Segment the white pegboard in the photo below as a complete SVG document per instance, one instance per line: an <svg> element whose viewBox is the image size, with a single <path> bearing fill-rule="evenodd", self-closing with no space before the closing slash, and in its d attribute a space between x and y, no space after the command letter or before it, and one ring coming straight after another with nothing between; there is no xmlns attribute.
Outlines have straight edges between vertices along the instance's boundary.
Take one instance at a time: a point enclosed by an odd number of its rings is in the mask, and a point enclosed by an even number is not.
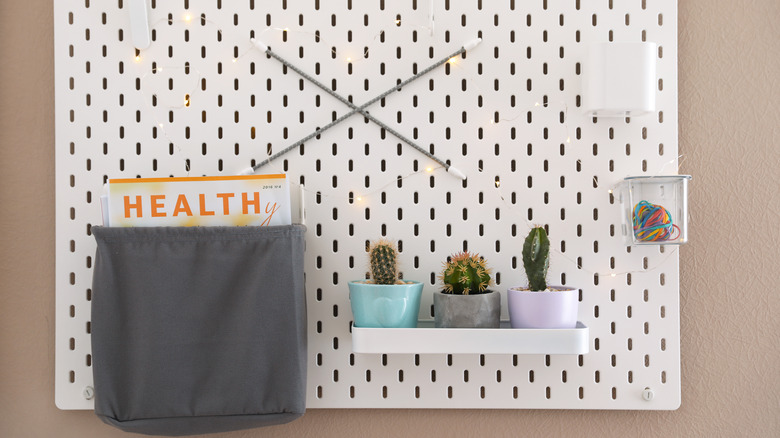
<svg viewBox="0 0 780 438"><path fill-rule="evenodd" d="M63 409L92 409L92 402L83 393L92 383L89 332L93 241L88 228L100 222L99 198L105 178L233 174L348 112L349 108L252 46L251 36L271 46L274 51L359 105L459 48L466 41L481 36L482 44L369 108L371 114L469 175L464 183L359 115L352 117L260 170L287 172L293 181L306 183L307 220L306 284L309 320L308 408L499 408L674 409L680 404L678 255L674 247L624 247L621 241L619 204L607 190L628 175L675 174L677 163L676 1L424 1L202 1L150 2L151 46L138 53L132 46L127 1L55 0L57 231L56 256L56 404ZM436 274L447 254L467 248L484 255L496 273L499 291L526 282L518 262L521 243L530 223L547 225L555 246L550 280L582 288L580 318L590 329L590 353L579 356L444 354L352 354L347 281L365 276L365 241L382 235L401 240L404 277L426 281L421 318L429 319ZM657 113L642 118L596 119L580 114L581 72L587 43L607 41L651 41L658 44ZM651 402L642 398L645 387L655 393Z"/></svg>

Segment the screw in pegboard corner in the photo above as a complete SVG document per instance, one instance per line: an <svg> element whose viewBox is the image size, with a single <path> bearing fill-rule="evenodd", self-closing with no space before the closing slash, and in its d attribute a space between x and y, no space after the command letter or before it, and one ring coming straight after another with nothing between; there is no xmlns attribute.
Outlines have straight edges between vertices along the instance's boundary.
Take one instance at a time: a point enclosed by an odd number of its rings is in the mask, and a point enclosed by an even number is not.
<svg viewBox="0 0 780 438"><path fill-rule="evenodd" d="M654 397L654 392L648 387L647 387L643 390L642 394L642 398L646 401L652 401Z"/></svg>
<svg viewBox="0 0 780 438"><path fill-rule="evenodd" d="M94 395L94 388L91 386L87 386L83 389L82 394L85 399L89 400L93 399Z"/></svg>

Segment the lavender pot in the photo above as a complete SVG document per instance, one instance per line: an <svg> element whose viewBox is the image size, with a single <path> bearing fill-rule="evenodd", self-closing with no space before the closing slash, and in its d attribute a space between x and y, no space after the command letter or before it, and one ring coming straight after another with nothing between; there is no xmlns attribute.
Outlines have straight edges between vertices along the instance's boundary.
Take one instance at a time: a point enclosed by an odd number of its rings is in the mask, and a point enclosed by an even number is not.
<svg viewBox="0 0 780 438"><path fill-rule="evenodd" d="M511 328L575 328L577 323L578 303L579 294L578 289L554 286L549 286L550 291L532 291L522 288L511 288L507 290L507 299Z"/></svg>

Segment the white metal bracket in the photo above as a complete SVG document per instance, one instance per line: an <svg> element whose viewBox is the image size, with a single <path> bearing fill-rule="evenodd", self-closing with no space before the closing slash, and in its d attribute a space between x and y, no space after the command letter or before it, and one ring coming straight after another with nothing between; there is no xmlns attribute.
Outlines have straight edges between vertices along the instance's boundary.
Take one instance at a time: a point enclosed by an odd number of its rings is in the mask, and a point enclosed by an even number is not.
<svg viewBox="0 0 780 438"><path fill-rule="evenodd" d="M129 0L129 7L131 26L131 32L133 44L137 49L142 50L148 48L151 42L150 28L148 16L148 11L147 0Z"/></svg>

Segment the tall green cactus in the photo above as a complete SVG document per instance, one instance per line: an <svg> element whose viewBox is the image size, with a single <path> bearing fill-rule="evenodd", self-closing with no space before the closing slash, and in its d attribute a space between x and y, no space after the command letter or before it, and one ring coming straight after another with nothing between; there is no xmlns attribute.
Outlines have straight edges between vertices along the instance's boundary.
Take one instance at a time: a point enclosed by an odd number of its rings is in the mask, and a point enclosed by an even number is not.
<svg viewBox="0 0 780 438"><path fill-rule="evenodd" d="M447 262L445 262L443 271L439 278L442 282L444 286L444 293L465 295L485 293L492 284L491 269L487 268L485 260L477 254L472 255L467 251L452 255Z"/></svg>
<svg viewBox="0 0 780 438"><path fill-rule="evenodd" d="M532 291L544 291L547 287L546 280L549 263L549 257L550 243L544 228L540 227L535 227L529 233L524 242L522 253L524 268L529 281L529 289Z"/></svg>
<svg viewBox="0 0 780 438"><path fill-rule="evenodd" d="M398 272L397 266L398 252L395 243L384 239L381 239L372 243L369 248L369 259L371 274L375 284L394 284L397 282Z"/></svg>

